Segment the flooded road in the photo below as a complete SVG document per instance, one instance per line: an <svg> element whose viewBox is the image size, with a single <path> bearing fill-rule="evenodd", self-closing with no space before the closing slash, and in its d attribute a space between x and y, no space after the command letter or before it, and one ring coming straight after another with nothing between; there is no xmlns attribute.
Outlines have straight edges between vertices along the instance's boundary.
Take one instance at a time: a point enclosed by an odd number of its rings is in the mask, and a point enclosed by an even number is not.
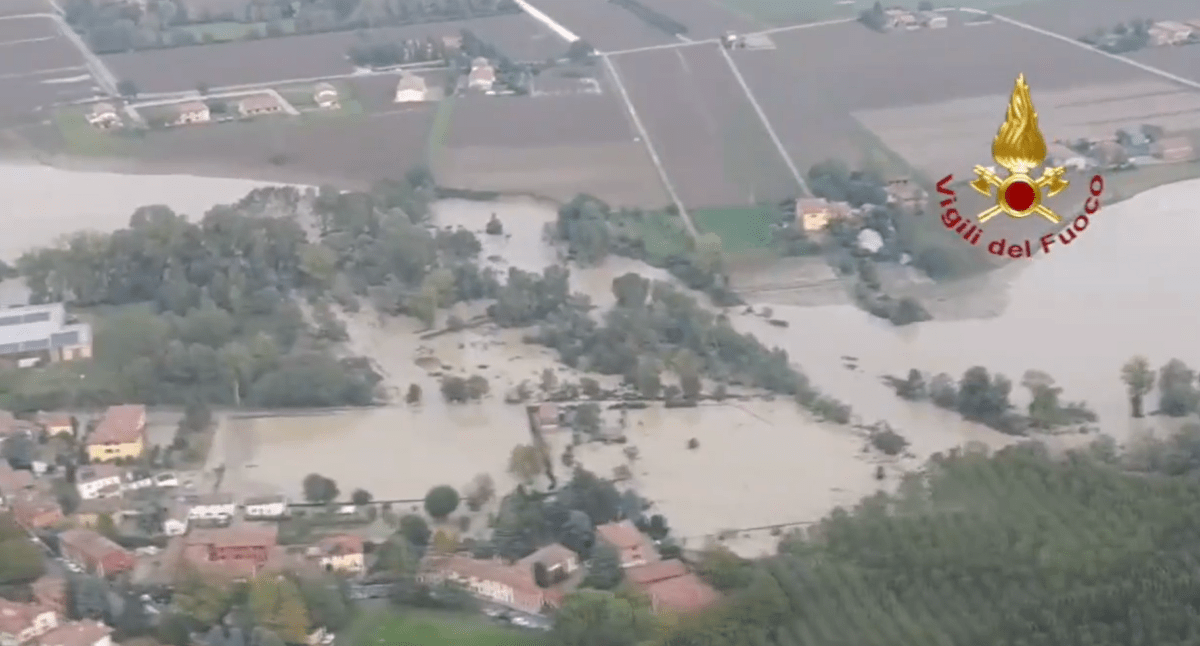
<svg viewBox="0 0 1200 646"><path fill-rule="evenodd" d="M729 312L736 327L788 352L821 389L852 404L863 422L886 420L911 442L916 458L887 468L914 467L928 454L975 440L996 447L1013 439L961 420L951 413L898 399L879 379L914 368L956 376L974 364L1002 372L1018 383L1025 369L1038 369L1055 376L1067 400L1086 400L1101 416L1101 430L1123 440L1154 420L1130 421L1118 369L1133 354L1145 354L1156 367L1172 357L1200 363L1200 342L1189 334L1200 327L1200 312L1190 296L1200 259L1190 246L1200 235L1193 205L1200 196L1200 181L1159 188L1104 210L1077 241L1041 259L992 275L990 287L1005 305L999 317L932 322L898 329L851 306L773 306L773 317L788 320L788 329L773 328L763 318ZM415 382L424 389L424 404L314 416L226 420L210 462L245 466L230 472L229 487L244 492L278 488L295 495L305 474L317 472L337 480L344 493L361 486L381 498L416 498L436 484L462 485L478 473L490 473L502 491L513 484L504 474L510 448L529 439L521 407L503 404L503 393L524 379L536 385L543 368L553 367L563 379L578 379L546 350L520 344L521 332L480 328L421 342L414 322L363 313L347 318L355 351L375 357L398 394ZM640 454L632 465L617 447L589 447L576 452L583 463L605 477L619 464L630 466L636 486L666 514L678 535L697 538L730 528L817 519L835 505L850 503L881 486L872 478L877 458L862 452L863 438L848 428L819 425L786 401L630 413L628 435ZM69 177L62 171L40 169L0 175L15 207L8 210L28 222L1 252L5 257L79 227L110 228L122 225L136 206L159 201L195 216L211 203L237 199L257 183L178 177ZM505 236L481 236L485 257L503 256L491 265L503 272L508 264L533 271L558 261L557 253L542 241L542 231L555 217L554 206L519 200L487 204L446 200L435 207L437 223L481 232L494 211L504 224ZM633 261L613 258L599 268L572 268L572 286L602 306L612 303L611 279L629 270L665 280L665 273ZM486 375L493 392L483 403L445 406L437 389L441 373ZM759 536L738 547L749 553L769 549L770 539ZM690 438L700 441L698 450L685 449ZM1019 385L1013 399L1025 402ZM559 449L567 438L551 439Z"/></svg>

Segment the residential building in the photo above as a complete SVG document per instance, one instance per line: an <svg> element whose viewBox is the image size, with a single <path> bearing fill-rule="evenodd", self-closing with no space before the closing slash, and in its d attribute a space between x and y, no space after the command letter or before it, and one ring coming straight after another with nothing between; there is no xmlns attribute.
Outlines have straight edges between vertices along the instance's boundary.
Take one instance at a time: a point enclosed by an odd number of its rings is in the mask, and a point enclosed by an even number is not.
<svg viewBox="0 0 1200 646"><path fill-rule="evenodd" d="M49 436L54 436L62 434L70 435L74 434L75 425L72 420L72 416L66 413L45 412L37 414L37 421L45 430Z"/></svg>
<svg viewBox="0 0 1200 646"><path fill-rule="evenodd" d="M928 198L926 191L917 184L906 177L890 179L885 187L889 203L909 214L919 214L924 212Z"/></svg>
<svg viewBox="0 0 1200 646"><path fill-rule="evenodd" d="M0 359L24 365L23 360L31 360L57 362L91 358L92 354L92 331L89 324L74 322L68 317L62 303L35 305L0 310Z"/></svg>
<svg viewBox="0 0 1200 646"><path fill-rule="evenodd" d="M168 507L165 517L163 519L163 531L166 536L181 536L187 533L189 525L189 506L182 504L175 504Z"/></svg>
<svg viewBox="0 0 1200 646"><path fill-rule="evenodd" d="M47 633L58 625L57 613L53 609L34 603L18 603L0 597L0 646L19 646Z"/></svg>
<svg viewBox="0 0 1200 646"><path fill-rule="evenodd" d="M76 472L76 487L82 500L89 500L101 497L111 497L119 494L122 480L122 469L112 464L99 463L79 467Z"/></svg>
<svg viewBox="0 0 1200 646"><path fill-rule="evenodd" d="M424 102L427 97L427 88L426 83L423 77L406 72L402 72L396 88L394 99L394 103Z"/></svg>
<svg viewBox="0 0 1200 646"><path fill-rule="evenodd" d="M43 635L38 642L38 646L114 646L111 637L112 629L101 623L94 621L73 621L65 623Z"/></svg>
<svg viewBox="0 0 1200 646"><path fill-rule="evenodd" d="M119 459L140 457L144 449L144 438L146 423L146 410L143 404L124 404L109 407L98 425L88 436L85 441L90 462L97 463Z"/></svg>
<svg viewBox="0 0 1200 646"><path fill-rule="evenodd" d="M174 121L174 125L182 125L202 123L207 123L211 121L211 113L209 107L202 101L190 101L178 105L176 109L176 117Z"/></svg>
<svg viewBox="0 0 1200 646"><path fill-rule="evenodd" d="M129 552L109 539L89 529L70 529L59 534L59 540L62 553L67 558L81 565L98 576L111 576L134 568L134 558Z"/></svg>
<svg viewBox="0 0 1200 646"><path fill-rule="evenodd" d="M339 107L339 94L335 86L327 82L319 82L314 87L314 101L320 108L327 109L334 109Z"/></svg>
<svg viewBox="0 0 1200 646"><path fill-rule="evenodd" d="M496 78L495 69L485 57L476 57L471 64L471 69L467 78L467 84L469 89L485 92L492 91Z"/></svg>
<svg viewBox="0 0 1200 646"><path fill-rule="evenodd" d="M238 112L242 118L279 112L282 110L282 105L272 94L266 93L252 95L244 98L238 102Z"/></svg>
<svg viewBox="0 0 1200 646"><path fill-rule="evenodd" d="M541 563L546 569L548 575L552 581L559 581L567 579L580 570L581 566L577 554L568 548L560 544L555 543L543 547L516 562L517 568L522 568L531 572L535 563Z"/></svg>
<svg viewBox="0 0 1200 646"><path fill-rule="evenodd" d="M320 566L327 571L358 574L365 571L364 548L362 539L356 536L348 535L338 535L323 538L314 546L311 555L315 557Z"/></svg>
<svg viewBox="0 0 1200 646"><path fill-rule="evenodd" d="M93 528L97 527L102 516L107 516L115 522L120 522L124 505L122 500L118 497L105 497L82 500L72 515L77 525L86 528Z"/></svg>
<svg viewBox="0 0 1200 646"><path fill-rule="evenodd" d="M64 518L61 507L56 499L51 495L34 490L26 492L15 497L10 497L7 501L15 520L24 527L32 529L43 529L51 527L61 522Z"/></svg>
<svg viewBox="0 0 1200 646"><path fill-rule="evenodd" d="M232 518L236 512L236 506L232 494L219 492L192 497L187 517L191 520L222 520Z"/></svg>
<svg viewBox="0 0 1200 646"><path fill-rule="evenodd" d="M110 103L102 102L93 105L86 117L88 123L97 128L105 129L115 127L121 125L121 119L115 107Z"/></svg>
<svg viewBox="0 0 1200 646"><path fill-rule="evenodd" d="M1163 138L1150 144L1150 153L1156 158L1170 162L1176 162L1189 161L1195 158L1194 148L1191 141L1188 137L1179 136Z"/></svg>
<svg viewBox="0 0 1200 646"><path fill-rule="evenodd" d="M272 551L277 545L278 528L274 525L259 526L244 525L226 528L194 530L184 538L188 550L203 557L208 562L240 561L264 565L270 558Z"/></svg>
<svg viewBox="0 0 1200 646"><path fill-rule="evenodd" d="M273 518L280 518L286 516L288 512L288 499L281 495L268 495L270 496L249 497L243 501L243 512L245 517L250 519Z"/></svg>
<svg viewBox="0 0 1200 646"><path fill-rule="evenodd" d="M432 584L449 583L462 586L478 598L524 612L535 614L541 613L546 606L555 605L547 596L548 590L540 588L533 582L532 571L519 571L517 567L508 565L496 560L482 560L457 554L446 556L427 556L423 561L418 578L423 582Z"/></svg>
<svg viewBox="0 0 1200 646"><path fill-rule="evenodd" d="M652 610L656 613L688 614L705 610L720 601L721 597L720 593L693 573L680 560L670 559L629 569L625 573L625 579L632 587L646 595L650 600Z"/></svg>
<svg viewBox="0 0 1200 646"><path fill-rule="evenodd" d="M617 550L620 556L621 566L625 568L637 567L658 560L658 554L654 547L646 537L629 521L624 521L604 524L596 527L596 536Z"/></svg>
<svg viewBox="0 0 1200 646"><path fill-rule="evenodd" d="M34 475L27 469L16 470L11 467L7 460L0 459L0 503L5 502L8 497L19 498L34 487Z"/></svg>
<svg viewBox="0 0 1200 646"><path fill-rule="evenodd" d="M533 407L532 415L539 428L545 430L557 429L560 425L560 411L557 404L546 402L537 405Z"/></svg>
<svg viewBox="0 0 1200 646"><path fill-rule="evenodd" d="M30 586L35 603L50 609L62 616L66 614L68 589L66 579L57 576L47 575L35 580Z"/></svg>
<svg viewBox="0 0 1200 646"><path fill-rule="evenodd" d="M814 232L823 231L833 219L850 217L850 205L836 202L831 202L822 198L797 198L795 209L796 222L805 232Z"/></svg>

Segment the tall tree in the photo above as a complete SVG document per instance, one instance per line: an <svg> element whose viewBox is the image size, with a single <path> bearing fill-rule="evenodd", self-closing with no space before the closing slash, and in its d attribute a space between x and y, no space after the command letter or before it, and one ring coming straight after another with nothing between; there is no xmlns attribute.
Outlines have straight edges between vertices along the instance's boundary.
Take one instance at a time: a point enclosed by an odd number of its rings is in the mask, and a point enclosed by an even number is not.
<svg viewBox="0 0 1200 646"><path fill-rule="evenodd" d="M303 596L293 580L281 575L261 574L252 580L249 592L248 605L256 624L272 631L287 643L297 644L305 642L310 629L310 620Z"/></svg>
<svg viewBox="0 0 1200 646"><path fill-rule="evenodd" d="M1153 390L1155 383L1155 373L1150 367L1148 359L1143 356L1135 356L1123 365L1121 371L1121 378L1126 387L1130 402L1131 416L1135 418L1140 418L1144 416L1143 405L1144 397Z"/></svg>

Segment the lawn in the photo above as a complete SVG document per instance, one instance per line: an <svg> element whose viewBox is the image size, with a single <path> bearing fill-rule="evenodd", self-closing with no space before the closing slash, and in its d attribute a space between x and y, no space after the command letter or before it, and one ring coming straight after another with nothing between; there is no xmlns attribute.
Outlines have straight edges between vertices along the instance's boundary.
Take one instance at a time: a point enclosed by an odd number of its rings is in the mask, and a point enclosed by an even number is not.
<svg viewBox="0 0 1200 646"><path fill-rule="evenodd" d="M413 610L401 612L395 611L380 611L360 616L350 630L338 639L338 646L547 646L546 640L539 634L502 627L494 624L479 616Z"/></svg>
<svg viewBox="0 0 1200 646"><path fill-rule="evenodd" d="M68 153L81 156L116 156L128 152L131 142L115 132L105 131L92 126L87 121L84 108L63 108L55 111L53 120Z"/></svg>
<svg viewBox="0 0 1200 646"><path fill-rule="evenodd" d="M724 208L696 209L691 211L691 216L696 227L700 233L712 233L721 239L724 252L730 255L739 255L769 250L773 242L772 227L779 219L779 209L768 205Z"/></svg>
<svg viewBox="0 0 1200 646"><path fill-rule="evenodd" d="M623 212L614 212L610 222L617 232L618 236L632 240L639 240L647 255L646 260L653 264L658 264L672 257L681 256L690 249L687 229L679 216L663 212L643 212L639 214L631 214Z"/></svg>

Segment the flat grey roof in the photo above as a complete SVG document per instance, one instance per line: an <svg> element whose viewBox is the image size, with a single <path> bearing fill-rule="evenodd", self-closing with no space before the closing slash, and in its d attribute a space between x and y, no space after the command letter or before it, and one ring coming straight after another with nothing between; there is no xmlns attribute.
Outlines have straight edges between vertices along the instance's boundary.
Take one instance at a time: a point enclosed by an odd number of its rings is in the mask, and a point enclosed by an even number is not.
<svg viewBox="0 0 1200 646"><path fill-rule="evenodd" d="M91 328L87 323L66 324L66 313L62 302L53 304L22 306L0 310L0 355L14 354L91 343Z"/></svg>

